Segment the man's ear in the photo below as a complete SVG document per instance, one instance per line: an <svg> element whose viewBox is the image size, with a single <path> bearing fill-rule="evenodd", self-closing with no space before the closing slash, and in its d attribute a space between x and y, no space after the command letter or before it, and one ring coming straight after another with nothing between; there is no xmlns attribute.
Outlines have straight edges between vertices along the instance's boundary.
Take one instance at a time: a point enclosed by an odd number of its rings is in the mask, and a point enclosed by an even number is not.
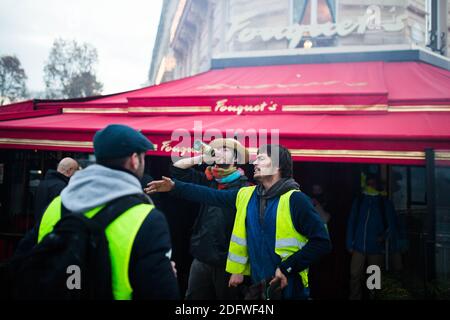
<svg viewBox="0 0 450 320"><path fill-rule="evenodd" d="M139 154L135 153L134 152L131 156L131 163L130 163L132 167L133 170L137 170L139 168L140 162Z"/></svg>

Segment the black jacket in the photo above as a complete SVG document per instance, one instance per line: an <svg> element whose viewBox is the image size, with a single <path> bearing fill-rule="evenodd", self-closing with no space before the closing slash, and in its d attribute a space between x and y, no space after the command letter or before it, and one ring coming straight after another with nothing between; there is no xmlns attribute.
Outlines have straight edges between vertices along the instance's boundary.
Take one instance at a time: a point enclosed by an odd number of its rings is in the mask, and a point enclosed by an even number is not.
<svg viewBox="0 0 450 320"><path fill-rule="evenodd" d="M232 209L228 209L202 204L199 210L199 214L194 224L191 240L191 253L193 257L204 263L220 267L225 267L226 263L230 240L235 218L236 211ZM171 166L171 172L173 177L184 182L189 182L206 186L217 189L217 182L207 180L205 173L192 169L182 169ZM247 176L242 176L241 178L229 184L227 189L236 189L248 185Z"/></svg>
<svg viewBox="0 0 450 320"><path fill-rule="evenodd" d="M150 299L163 300L172 300L180 298L180 293L178 287L177 281L172 271L170 263L165 254L171 250L171 245L169 229L167 222L163 213L155 208L146 218L140 228L136 236L131 253L129 267L129 277L131 285L133 289L133 300L146 300ZM37 242L38 236L39 224L36 224L34 228L30 230L20 242L16 251L15 255L25 254L30 251Z"/></svg>
<svg viewBox="0 0 450 320"><path fill-rule="evenodd" d="M70 178L60 173L55 170L49 169L44 178L40 183L37 189L35 203L35 221L39 222L43 214L47 207L54 198L58 196L61 192L67 185Z"/></svg>

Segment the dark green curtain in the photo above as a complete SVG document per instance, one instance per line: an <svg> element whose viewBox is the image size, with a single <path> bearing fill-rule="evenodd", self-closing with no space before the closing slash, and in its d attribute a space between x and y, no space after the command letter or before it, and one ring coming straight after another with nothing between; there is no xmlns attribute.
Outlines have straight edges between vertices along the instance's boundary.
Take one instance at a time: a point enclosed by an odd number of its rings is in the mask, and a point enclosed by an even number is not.
<svg viewBox="0 0 450 320"><path fill-rule="evenodd" d="M330 8L332 18L333 22L336 22L336 0L327 0L328 7Z"/></svg>
<svg viewBox="0 0 450 320"><path fill-rule="evenodd" d="M306 10L309 0L293 0L294 21L298 23L302 20ZM328 7L330 8L331 13L333 21L334 22L336 22L336 0L327 0Z"/></svg>
<svg viewBox="0 0 450 320"><path fill-rule="evenodd" d="M293 0L294 22L296 23L300 23L300 22L303 18L309 0Z"/></svg>

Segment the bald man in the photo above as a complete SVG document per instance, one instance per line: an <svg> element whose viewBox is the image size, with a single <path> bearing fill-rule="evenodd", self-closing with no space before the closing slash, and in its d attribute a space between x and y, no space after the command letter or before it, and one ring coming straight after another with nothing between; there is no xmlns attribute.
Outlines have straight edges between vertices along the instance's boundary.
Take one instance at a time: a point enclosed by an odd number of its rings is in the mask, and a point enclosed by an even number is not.
<svg viewBox="0 0 450 320"><path fill-rule="evenodd" d="M35 221L40 221L40 218L50 202L57 196L61 193L61 192L67 185L71 176L79 169L79 165L77 161L71 158L67 157L61 160L57 166L57 170L49 169L46 174L44 178L40 183L37 190L35 202Z"/></svg>

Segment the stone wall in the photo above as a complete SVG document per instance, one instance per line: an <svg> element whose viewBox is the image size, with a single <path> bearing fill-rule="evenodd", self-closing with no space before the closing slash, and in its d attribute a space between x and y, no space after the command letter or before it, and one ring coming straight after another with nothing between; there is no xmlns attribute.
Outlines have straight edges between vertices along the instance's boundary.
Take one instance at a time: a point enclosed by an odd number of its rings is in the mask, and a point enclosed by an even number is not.
<svg viewBox="0 0 450 320"><path fill-rule="evenodd" d="M177 29L176 36L170 45L167 31L161 30L162 35L155 47L154 60L152 64L152 70L157 70L163 56L172 56L176 62L176 66L174 70L166 72L162 81L167 81L197 74L209 70L211 65L211 59L216 56L225 54L277 50L288 50L291 43L283 34L277 38L269 37L263 41L260 36L250 37L248 41L240 41L241 31L249 28L279 30L292 27L293 19L293 9L292 0L187 0L184 14ZM367 10L370 5L376 5L379 10L380 24L375 27L364 26L362 33L354 32L346 36L321 36L317 38L312 38L315 46L331 46L335 47L356 46L365 46L372 48L381 45L415 44L424 47L428 44L426 23L427 17L426 0L337 0L337 25L349 19L353 21L367 17ZM166 0L170 5L164 7L167 12L162 15L162 27L170 28L177 0ZM388 26L392 26L398 16L404 16L404 26L401 30L387 31ZM150 73L150 82L154 81L155 72ZM299 42L296 46L303 49L303 43ZM448 26L450 26L450 10L448 16ZM450 49L450 32L448 44ZM238 26L245 23L243 27Z"/></svg>

